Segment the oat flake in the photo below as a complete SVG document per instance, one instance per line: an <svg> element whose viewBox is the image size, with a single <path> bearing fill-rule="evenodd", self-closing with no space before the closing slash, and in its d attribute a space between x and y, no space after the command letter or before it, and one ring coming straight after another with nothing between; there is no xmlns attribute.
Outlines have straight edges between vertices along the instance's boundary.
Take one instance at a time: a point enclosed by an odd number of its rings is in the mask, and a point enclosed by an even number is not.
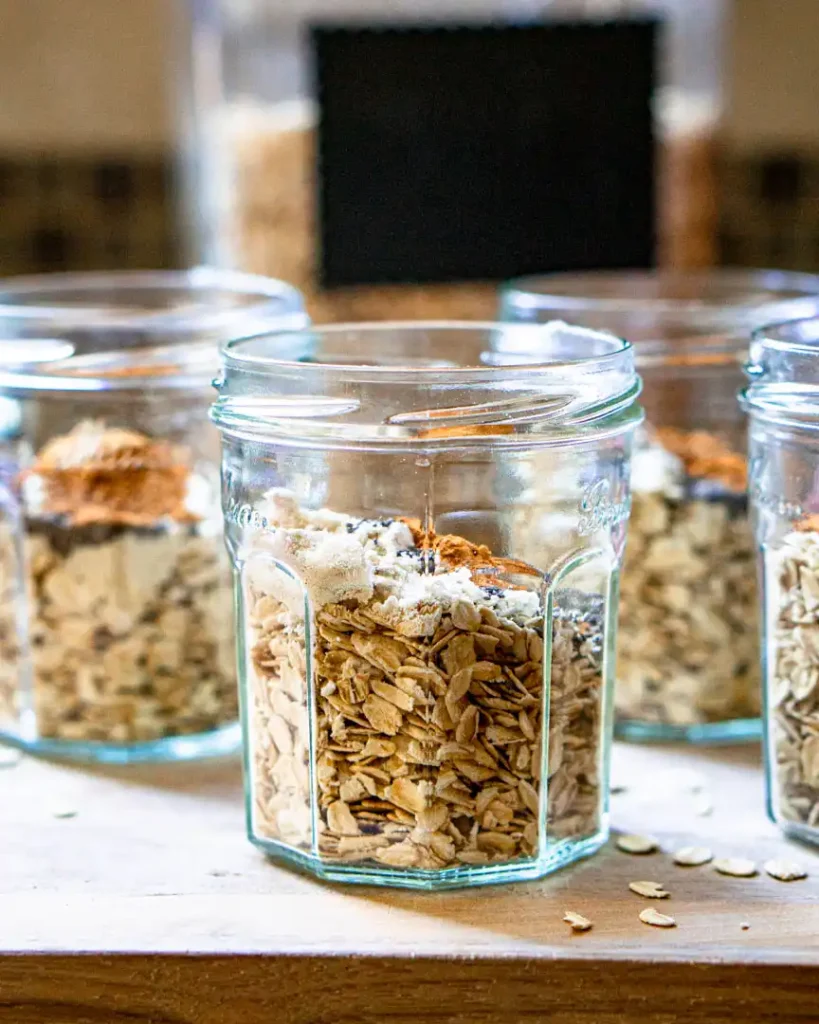
<svg viewBox="0 0 819 1024"><path fill-rule="evenodd" d="M783 882L787 882L797 880L801 880L807 877L808 873L802 866L794 861L772 859L765 862L763 866L766 873L773 878Z"/></svg>
<svg viewBox="0 0 819 1024"><path fill-rule="evenodd" d="M639 918L643 923L657 927L668 928L676 927L676 921L673 917L661 913L650 907L640 911Z"/></svg>
<svg viewBox="0 0 819 1024"><path fill-rule="evenodd" d="M573 911L567 910L564 913L563 921L570 924L572 931L579 932L584 932L589 930L593 927L593 923L585 917Z"/></svg>
<svg viewBox="0 0 819 1024"><path fill-rule="evenodd" d="M17 765L21 758L21 752L15 748L12 747L0 746L0 769L13 767Z"/></svg>
<svg viewBox="0 0 819 1024"><path fill-rule="evenodd" d="M713 853L708 847L688 846L679 849L673 855L673 862L679 866L693 867L694 866L700 866L709 862L713 859Z"/></svg>
<svg viewBox="0 0 819 1024"><path fill-rule="evenodd" d="M658 899L667 898L671 895L670 892L664 890L662 883L651 881L635 881L629 883L629 889L633 892L646 898Z"/></svg>
<svg viewBox="0 0 819 1024"><path fill-rule="evenodd" d="M755 863L749 859L741 858L723 858L714 861L714 868L721 874L737 877L751 877L757 874L757 869Z"/></svg>
<svg viewBox="0 0 819 1024"><path fill-rule="evenodd" d="M659 843L654 837L636 834L622 834L617 836L615 840L617 848L623 852L640 855L652 853L658 849Z"/></svg>

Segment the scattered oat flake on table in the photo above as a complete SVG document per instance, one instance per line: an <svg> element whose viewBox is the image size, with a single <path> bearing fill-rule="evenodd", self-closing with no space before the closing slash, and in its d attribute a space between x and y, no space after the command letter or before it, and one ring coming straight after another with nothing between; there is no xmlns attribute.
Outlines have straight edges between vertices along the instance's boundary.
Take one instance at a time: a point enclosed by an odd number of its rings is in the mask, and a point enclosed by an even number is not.
<svg viewBox="0 0 819 1024"><path fill-rule="evenodd" d="M676 927L676 921L673 917L661 913L650 907L640 911L639 918L643 923L657 927L668 928Z"/></svg>
<svg viewBox="0 0 819 1024"><path fill-rule="evenodd" d="M21 752L14 747L0 746L0 769L13 767L18 764L21 758Z"/></svg>
<svg viewBox="0 0 819 1024"><path fill-rule="evenodd" d="M54 818L63 819L69 819L75 817L78 813L76 808L67 805L65 806L58 806L53 809L51 813Z"/></svg>
<svg viewBox="0 0 819 1024"><path fill-rule="evenodd" d="M801 880L807 877L808 873L800 864L792 861L771 859L765 862L763 866L766 873L773 878L783 882L787 882L797 880Z"/></svg>
<svg viewBox="0 0 819 1024"><path fill-rule="evenodd" d="M664 890L662 883L644 880L629 882L629 889L633 892L646 898L659 899L670 897L670 892Z"/></svg>
<svg viewBox="0 0 819 1024"><path fill-rule="evenodd" d="M721 874L737 877L751 877L757 874L757 869L755 863L749 859L741 858L724 858L713 861L714 868Z"/></svg>
<svg viewBox="0 0 819 1024"><path fill-rule="evenodd" d="M573 911L567 910L564 913L563 921L570 924L572 931L583 932L590 930L594 924L589 919Z"/></svg>
<svg viewBox="0 0 819 1024"><path fill-rule="evenodd" d="M650 854L658 849L658 842L654 837L643 835L626 833L617 836L615 841L618 849L629 854Z"/></svg>
<svg viewBox="0 0 819 1024"><path fill-rule="evenodd" d="M680 866L700 866L709 862L713 859L713 853L708 847L688 846L675 851L672 858L674 863Z"/></svg>

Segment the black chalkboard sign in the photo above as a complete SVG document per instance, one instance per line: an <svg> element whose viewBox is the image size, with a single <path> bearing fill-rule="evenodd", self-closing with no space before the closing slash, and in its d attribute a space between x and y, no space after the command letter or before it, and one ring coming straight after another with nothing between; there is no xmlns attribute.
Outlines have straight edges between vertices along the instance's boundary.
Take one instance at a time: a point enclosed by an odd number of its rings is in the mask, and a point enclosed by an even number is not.
<svg viewBox="0 0 819 1024"><path fill-rule="evenodd" d="M650 266L654 255L654 144L650 103L654 88L656 22L648 18L603 22L557 22L520 26L359 28L319 25L310 30L319 110L317 196L320 253L319 278L325 287L373 283L495 279L548 270Z"/></svg>

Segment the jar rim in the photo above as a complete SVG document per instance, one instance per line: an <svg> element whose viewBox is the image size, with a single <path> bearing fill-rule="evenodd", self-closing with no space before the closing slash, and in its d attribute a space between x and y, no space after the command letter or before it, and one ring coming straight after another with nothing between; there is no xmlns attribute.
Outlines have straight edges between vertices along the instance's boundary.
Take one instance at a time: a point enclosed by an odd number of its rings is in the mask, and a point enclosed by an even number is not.
<svg viewBox="0 0 819 1024"><path fill-rule="evenodd" d="M622 318L615 328L633 341L637 366L678 360L682 349L690 362L702 354L711 360L722 354L729 363L731 354L746 353L749 333L767 322L782 322L819 314L819 275L788 271L733 268L717 268L700 271L669 271L633 270L565 272L509 279L501 288L501 315L506 319L530 320L551 313L571 319L572 314ZM673 337L650 337L655 322L660 335L665 330L673 331ZM644 340L634 337L645 332L649 336Z"/></svg>
<svg viewBox="0 0 819 1024"><path fill-rule="evenodd" d="M741 405L753 416L779 425L819 429L819 316L767 325L755 331L752 336L748 359L744 368L751 382L740 394Z"/></svg>
<svg viewBox="0 0 819 1024"><path fill-rule="evenodd" d="M633 350L630 342L612 333L577 327L569 329L578 336L586 335L589 340L610 344L609 351L559 361L529 359L532 349L505 345L496 350L499 361L495 363L486 362L467 365L453 365L445 360L402 364L387 360L383 364L311 361L254 355L240 352L241 346L254 346L266 341L282 345L288 337L306 339L314 335L340 336L351 333L370 335L389 332L416 332L429 330L466 333L481 331L543 339L547 330L560 322L555 320L547 324L521 324L490 321L387 321L308 325L299 330L280 330L232 339L222 344L220 350L225 368L251 369L255 372L275 375L292 370L304 371L305 367L314 366L323 371L343 376L350 375L389 374L467 376L510 371L558 369L615 363Z"/></svg>
<svg viewBox="0 0 819 1024"><path fill-rule="evenodd" d="M162 388L207 387L219 366L218 343L228 337L242 337L272 326L298 328L308 322L300 292L288 283L255 275L206 267L177 271L123 271L25 276L0 281L0 389L3 393L128 391Z"/></svg>
<svg viewBox="0 0 819 1024"><path fill-rule="evenodd" d="M754 419L778 426L789 427L806 430L819 430L819 386L811 384L772 382L763 384L750 384L739 392L739 402L744 411Z"/></svg>
<svg viewBox="0 0 819 1024"><path fill-rule="evenodd" d="M226 434L251 440L322 446L451 447L556 443L555 437L626 429L641 413L635 403L641 388L630 343L614 335L559 323L528 325L472 321L398 321L310 326L300 331L278 331L232 341L221 346L223 371L216 385L219 395L211 410L211 420ZM521 333L531 342L520 345Z"/></svg>

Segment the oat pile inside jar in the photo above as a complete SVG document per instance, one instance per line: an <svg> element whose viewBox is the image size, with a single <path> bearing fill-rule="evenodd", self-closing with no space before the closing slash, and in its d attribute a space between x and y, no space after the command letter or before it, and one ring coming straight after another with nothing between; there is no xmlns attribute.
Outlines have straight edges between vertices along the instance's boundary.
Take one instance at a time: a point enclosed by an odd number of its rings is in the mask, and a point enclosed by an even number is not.
<svg viewBox="0 0 819 1024"><path fill-rule="evenodd" d="M312 847L312 784L317 808L319 856L333 862L373 862L386 867L432 869L497 863L537 855L543 806L548 839L580 840L599 830L603 606L601 596L565 590L559 596L553 631L548 780L540 770L546 726L543 720L544 615L542 577L525 563L498 558L487 548L453 535L439 536L410 519L362 520L329 510L306 511L289 492L273 490L262 504L267 528L251 542L245 569L246 642L250 693L249 724L253 829L261 836L304 848ZM310 765L309 698L316 708L315 747Z"/></svg>
<svg viewBox="0 0 819 1024"><path fill-rule="evenodd" d="M94 421L85 421L44 445L20 480L22 559L31 661L32 702L38 736L56 739L129 743L202 732L233 721L237 717L230 583L220 532L211 509L211 483L191 470L184 452L168 442ZM17 687L24 674L16 647L3 652L17 670L5 678L5 705L21 712L23 699ZM13 574L11 540L4 546L6 575ZM6 620L13 616L11 601L4 606Z"/></svg>
<svg viewBox="0 0 819 1024"><path fill-rule="evenodd" d="M718 436L705 432L663 428L654 430L634 452L632 463L632 509L621 587L616 693L616 709L619 720L683 727L757 716L760 711L755 557L746 498L747 473L745 456L730 449Z"/></svg>
<svg viewBox="0 0 819 1024"><path fill-rule="evenodd" d="M801 520L792 531L766 553L766 586L769 606L766 610L769 722L772 754L775 758L774 776L771 781L775 811L784 819L819 831L819 515L810 515Z"/></svg>

